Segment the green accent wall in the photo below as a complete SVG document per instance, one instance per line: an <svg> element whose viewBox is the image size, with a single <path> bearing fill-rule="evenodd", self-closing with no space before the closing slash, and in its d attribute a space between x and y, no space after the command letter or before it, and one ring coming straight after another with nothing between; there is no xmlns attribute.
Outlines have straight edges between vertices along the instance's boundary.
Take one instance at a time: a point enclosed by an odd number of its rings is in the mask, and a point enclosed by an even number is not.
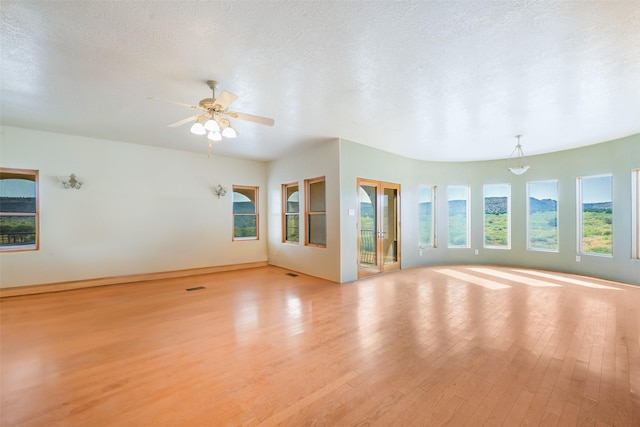
<svg viewBox="0 0 640 427"><path fill-rule="evenodd" d="M517 176L506 171L506 160L455 163L422 161L398 156L346 140L340 140L341 226L341 282L348 282L357 279L356 217L348 214L349 209L356 209L356 181L357 177L399 183L401 187L401 240L402 268L439 264L489 264L528 267L580 274L640 285L640 260L632 259L632 193L631 182L632 170L640 168L640 133L624 138L575 149L528 157L531 168L525 175ZM613 174L613 256L582 255L577 263L577 211L576 178L600 174ZM549 180L558 179L559 239L559 252L530 251L526 249L526 185L528 181ZM484 184L511 184L511 249L483 249L483 188ZM447 216L446 189L448 185L471 185L471 248L447 248ZM437 186L436 226L438 247L420 251L418 244L418 188L420 184Z"/></svg>

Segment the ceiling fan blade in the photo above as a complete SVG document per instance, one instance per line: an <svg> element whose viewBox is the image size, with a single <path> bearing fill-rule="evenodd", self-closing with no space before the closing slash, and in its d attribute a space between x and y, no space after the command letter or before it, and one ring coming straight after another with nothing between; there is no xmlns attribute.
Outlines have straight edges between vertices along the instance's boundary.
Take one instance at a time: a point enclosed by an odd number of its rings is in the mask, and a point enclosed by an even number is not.
<svg viewBox="0 0 640 427"><path fill-rule="evenodd" d="M222 109L223 110L227 108L231 103L235 102L238 98L237 96L225 90L223 90L215 100L214 104L219 105Z"/></svg>
<svg viewBox="0 0 640 427"><path fill-rule="evenodd" d="M274 119L253 115L244 113L236 112L227 112L223 113L231 117L239 119L253 122L269 126L274 126Z"/></svg>
<svg viewBox="0 0 640 427"><path fill-rule="evenodd" d="M184 124L197 120L197 118L200 116L198 115L194 116L192 116L170 124L166 126L168 127L178 127Z"/></svg>
<svg viewBox="0 0 640 427"><path fill-rule="evenodd" d="M194 105L179 102L168 100L153 97L149 97L146 99L157 101L168 103L172 104L186 107L195 109L204 110L202 107Z"/></svg>

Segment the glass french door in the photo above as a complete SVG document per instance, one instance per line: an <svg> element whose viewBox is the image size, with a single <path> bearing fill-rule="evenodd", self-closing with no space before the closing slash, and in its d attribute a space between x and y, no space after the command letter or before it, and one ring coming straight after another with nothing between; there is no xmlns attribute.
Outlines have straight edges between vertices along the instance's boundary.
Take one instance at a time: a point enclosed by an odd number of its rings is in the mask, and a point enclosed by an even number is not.
<svg viewBox="0 0 640 427"><path fill-rule="evenodd" d="M392 183L362 179L358 179L357 185L358 196L357 200L358 212L358 278L400 268L400 238L399 227L400 185Z"/></svg>

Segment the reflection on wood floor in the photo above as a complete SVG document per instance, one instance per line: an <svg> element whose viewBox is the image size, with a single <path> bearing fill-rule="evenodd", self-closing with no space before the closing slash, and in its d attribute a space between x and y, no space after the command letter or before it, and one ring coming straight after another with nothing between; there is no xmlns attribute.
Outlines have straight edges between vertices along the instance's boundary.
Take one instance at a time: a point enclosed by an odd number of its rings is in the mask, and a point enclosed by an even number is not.
<svg viewBox="0 0 640 427"><path fill-rule="evenodd" d="M577 425L640 426L640 288L591 278L515 268L479 266L436 266L404 270L342 285L303 275L291 277L286 270L274 267L2 299L1 303L1 426L105 425L140 426L302 425L341 426L374 424L384 426Z"/></svg>

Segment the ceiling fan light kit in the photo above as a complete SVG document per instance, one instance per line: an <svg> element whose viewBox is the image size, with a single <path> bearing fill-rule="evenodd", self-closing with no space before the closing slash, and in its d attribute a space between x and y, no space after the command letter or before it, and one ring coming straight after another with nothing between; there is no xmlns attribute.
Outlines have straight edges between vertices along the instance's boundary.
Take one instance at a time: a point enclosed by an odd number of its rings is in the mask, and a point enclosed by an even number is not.
<svg viewBox="0 0 640 427"><path fill-rule="evenodd" d="M199 122L197 122L193 124L190 130L191 133L198 135L205 135L207 132L203 125Z"/></svg>
<svg viewBox="0 0 640 427"><path fill-rule="evenodd" d="M205 122L204 127L207 130L212 132L216 132L220 131L220 126L217 121L212 118L210 118Z"/></svg>
<svg viewBox="0 0 640 427"><path fill-rule="evenodd" d="M222 134L219 132L218 131L214 132L213 131L208 133L207 138L212 141L217 142L222 140Z"/></svg>
<svg viewBox="0 0 640 427"><path fill-rule="evenodd" d="M197 106L155 98L149 98L154 100L166 102L203 111L203 113L198 114L168 125L168 127L177 127L195 120L195 123L190 127L190 132L197 135L206 135L209 141L209 156L211 156L211 141L217 142L222 140L222 137L229 138L236 138L238 134L229 121L225 116L270 126L274 126L274 120L272 119L239 112L228 111L228 106L237 100L237 96L227 91L223 91L216 98L217 81L209 80L207 84L213 93L212 98L206 98L201 100Z"/></svg>
<svg viewBox="0 0 640 427"><path fill-rule="evenodd" d="M222 136L224 136L228 138L235 138L237 135L235 129L230 126L228 127L226 127L222 132Z"/></svg>

